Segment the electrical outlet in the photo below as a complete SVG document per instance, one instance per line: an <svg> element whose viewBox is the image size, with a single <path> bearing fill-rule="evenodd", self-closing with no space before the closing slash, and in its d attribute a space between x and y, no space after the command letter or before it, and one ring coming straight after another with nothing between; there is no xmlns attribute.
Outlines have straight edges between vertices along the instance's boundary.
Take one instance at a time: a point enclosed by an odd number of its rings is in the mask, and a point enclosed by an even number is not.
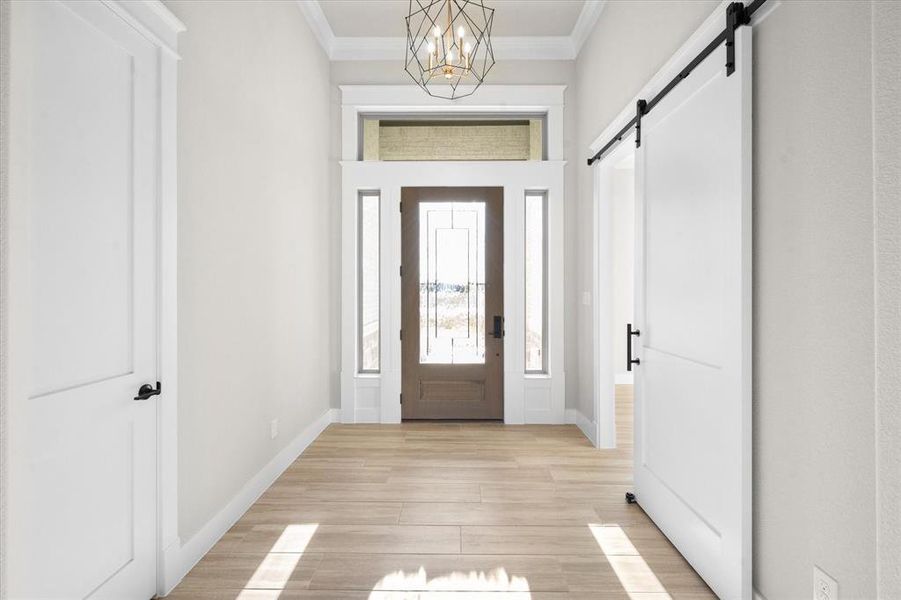
<svg viewBox="0 0 901 600"><path fill-rule="evenodd" d="M271 420L270 427L270 435L271 439L275 439L278 435L278 418Z"/></svg>
<svg viewBox="0 0 901 600"><path fill-rule="evenodd" d="M838 600L838 585L836 581L814 564L814 576L813 580L814 584L814 600Z"/></svg>

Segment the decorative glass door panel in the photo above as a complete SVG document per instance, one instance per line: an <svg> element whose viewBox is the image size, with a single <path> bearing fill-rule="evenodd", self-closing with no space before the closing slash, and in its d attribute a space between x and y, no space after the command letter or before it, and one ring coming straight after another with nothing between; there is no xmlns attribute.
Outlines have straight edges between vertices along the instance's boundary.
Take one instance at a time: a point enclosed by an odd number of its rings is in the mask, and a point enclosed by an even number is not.
<svg viewBox="0 0 901 600"><path fill-rule="evenodd" d="M420 237L419 244L420 362L424 364L485 364L485 202L421 202L419 206Z"/></svg>
<svg viewBox="0 0 901 600"><path fill-rule="evenodd" d="M402 332L402 418L408 419L503 419L503 328L495 332L494 323L501 324L503 316L503 188L402 188Z"/></svg>

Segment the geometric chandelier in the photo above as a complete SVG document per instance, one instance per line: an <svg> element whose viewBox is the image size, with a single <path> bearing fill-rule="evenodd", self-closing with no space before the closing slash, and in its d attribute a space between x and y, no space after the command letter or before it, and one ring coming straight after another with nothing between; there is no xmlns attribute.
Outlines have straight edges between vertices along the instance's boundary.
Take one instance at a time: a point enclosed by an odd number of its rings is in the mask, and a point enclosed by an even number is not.
<svg viewBox="0 0 901 600"><path fill-rule="evenodd" d="M491 32L494 10L485 6L483 0L410 0L406 23L407 29L406 70L417 84L432 96L449 99L455 99L471 95L482 82L495 63L491 40Z"/></svg>

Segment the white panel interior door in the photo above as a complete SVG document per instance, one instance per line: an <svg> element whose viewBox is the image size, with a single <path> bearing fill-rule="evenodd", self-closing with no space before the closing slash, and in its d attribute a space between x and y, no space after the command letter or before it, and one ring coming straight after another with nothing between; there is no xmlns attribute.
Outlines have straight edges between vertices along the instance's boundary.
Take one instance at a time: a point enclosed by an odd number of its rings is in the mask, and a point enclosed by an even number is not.
<svg viewBox="0 0 901 600"><path fill-rule="evenodd" d="M154 47L102 2L64 2L52 1L17 3L13 8L11 77L13 193L18 195L23 231L17 262L26 318L19 317L20 385L12 405L9 583L10 598L85 598L148 599L156 592L156 399L133 401L140 385L157 381L157 287L158 55Z"/></svg>
<svg viewBox="0 0 901 600"><path fill-rule="evenodd" d="M636 315L640 364L636 368L635 490L637 501L721 598L751 599L751 142L751 29L741 27L736 33L736 72L725 76L726 48L721 46L641 120L641 145L636 154Z"/></svg>

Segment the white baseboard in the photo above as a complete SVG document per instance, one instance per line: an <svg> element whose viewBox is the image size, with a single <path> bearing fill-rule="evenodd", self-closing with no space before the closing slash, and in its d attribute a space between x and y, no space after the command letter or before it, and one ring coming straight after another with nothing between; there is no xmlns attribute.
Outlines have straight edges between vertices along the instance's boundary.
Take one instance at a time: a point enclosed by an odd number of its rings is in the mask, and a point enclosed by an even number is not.
<svg viewBox="0 0 901 600"><path fill-rule="evenodd" d="M201 530L181 545L174 544L164 552L164 585L163 596L169 593L212 547L271 485L322 432L329 424L340 421L340 409L330 408L306 428L254 476L242 488Z"/></svg>
<svg viewBox="0 0 901 600"><path fill-rule="evenodd" d="M621 373L617 373L615 376L615 384L619 385L628 384L633 384L634 380L633 373L629 372L625 372Z"/></svg>
<svg viewBox="0 0 901 600"><path fill-rule="evenodd" d="M597 429L596 424L588 419L580 410L571 408L565 410L565 422L568 424L576 424L586 437L591 442L593 446L597 447L596 433Z"/></svg>

